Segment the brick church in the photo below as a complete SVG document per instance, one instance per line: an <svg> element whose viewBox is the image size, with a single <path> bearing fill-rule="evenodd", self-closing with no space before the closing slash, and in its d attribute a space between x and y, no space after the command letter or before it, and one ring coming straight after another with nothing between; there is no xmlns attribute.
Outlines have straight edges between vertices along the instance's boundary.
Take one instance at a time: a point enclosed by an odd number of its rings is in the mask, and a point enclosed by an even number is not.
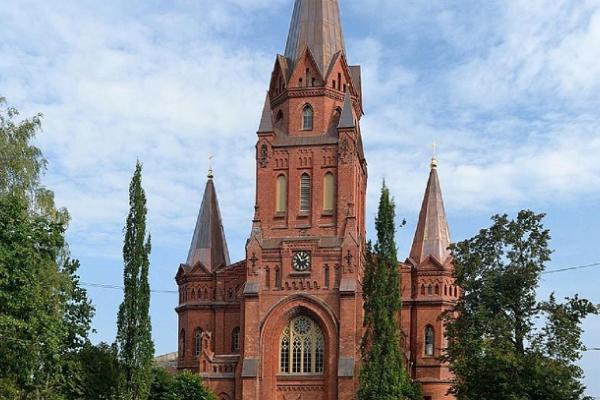
<svg viewBox="0 0 600 400"><path fill-rule="evenodd" d="M363 310L361 286L365 245L365 201L368 173L360 123L363 113L361 67L347 64L338 0L296 0L284 55L277 54L257 134L256 153L256 196L255 211L244 260L232 263L229 258L213 174L210 170L187 261L178 269L176 280L179 287L179 348L178 369L197 371L221 400L355 400L359 381ZM437 172L437 163L433 159L413 244L407 259L401 264L403 307L400 317L407 367L412 378L422 384L426 400L453 399L446 395L451 377L448 367L439 360L444 344L443 325L438 316L456 301L460 291L453 283L451 258L447 250L450 238Z"/></svg>

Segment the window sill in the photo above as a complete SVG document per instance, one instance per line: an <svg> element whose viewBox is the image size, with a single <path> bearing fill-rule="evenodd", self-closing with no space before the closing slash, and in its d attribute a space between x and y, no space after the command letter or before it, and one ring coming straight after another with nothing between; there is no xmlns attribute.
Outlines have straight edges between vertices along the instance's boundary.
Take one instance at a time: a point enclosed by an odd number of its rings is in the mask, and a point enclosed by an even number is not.
<svg viewBox="0 0 600 400"><path fill-rule="evenodd" d="M334 211L332 210L325 210L322 212L322 216L332 216L334 215Z"/></svg>
<svg viewBox="0 0 600 400"><path fill-rule="evenodd" d="M282 219L286 217L287 213L285 212L276 212L274 216L275 219Z"/></svg>
<svg viewBox="0 0 600 400"><path fill-rule="evenodd" d="M306 277L311 275L311 271L294 271L289 274L290 277Z"/></svg>
<svg viewBox="0 0 600 400"><path fill-rule="evenodd" d="M308 379L309 380L320 380L324 379L324 374L322 373L314 373L296 374L280 373L276 375L278 380L287 380L292 381L301 379L304 380Z"/></svg>
<svg viewBox="0 0 600 400"><path fill-rule="evenodd" d="M310 216L310 212L308 211L302 211L298 213L298 218L308 218Z"/></svg>

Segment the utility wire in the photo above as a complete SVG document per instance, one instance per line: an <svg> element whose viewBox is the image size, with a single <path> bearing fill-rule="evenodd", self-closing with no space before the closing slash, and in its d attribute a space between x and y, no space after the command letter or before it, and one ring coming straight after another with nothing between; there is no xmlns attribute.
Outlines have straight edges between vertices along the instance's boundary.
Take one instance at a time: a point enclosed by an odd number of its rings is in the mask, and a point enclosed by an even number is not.
<svg viewBox="0 0 600 400"><path fill-rule="evenodd" d="M548 270L541 273L544 275L565 272L583 269L587 269L600 266L600 262L590 264L578 266L567 267L558 269ZM124 290L123 286L85 282L79 283L83 286L106 289L120 290ZM152 290L151 288L150 292L164 294L177 294L180 292L173 290Z"/></svg>
<svg viewBox="0 0 600 400"><path fill-rule="evenodd" d="M568 267L558 269L550 270L542 272L542 274L551 274L569 271L584 269L600 266L600 262L596 262L598 263L593 263L591 264L578 266Z"/></svg>
<svg viewBox="0 0 600 400"><path fill-rule="evenodd" d="M80 282L80 285L90 287L106 289L120 290L124 290L123 286L104 284L94 283L84 282ZM151 288L150 292L164 294L177 294L180 292L173 290L152 290Z"/></svg>

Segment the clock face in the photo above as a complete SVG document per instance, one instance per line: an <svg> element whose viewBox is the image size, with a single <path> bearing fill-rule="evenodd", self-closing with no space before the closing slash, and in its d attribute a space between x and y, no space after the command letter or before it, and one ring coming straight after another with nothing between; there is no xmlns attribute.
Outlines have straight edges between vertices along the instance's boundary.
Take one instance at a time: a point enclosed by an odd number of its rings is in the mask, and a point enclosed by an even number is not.
<svg viewBox="0 0 600 400"><path fill-rule="evenodd" d="M301 272L309 270L311 262L309 253L305 251L299 251L294 254L292 261L293 268L297 271L301 271Z"/></svg>

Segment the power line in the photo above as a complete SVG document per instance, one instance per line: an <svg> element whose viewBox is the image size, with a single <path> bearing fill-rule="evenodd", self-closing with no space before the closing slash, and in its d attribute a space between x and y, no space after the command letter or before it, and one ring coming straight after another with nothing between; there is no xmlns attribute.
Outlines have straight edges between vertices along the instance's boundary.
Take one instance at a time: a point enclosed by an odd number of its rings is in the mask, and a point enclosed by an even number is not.
<svg viewBox="0 0 600 400"><path fill-rule="evenodd" d="M583 269L587 269L600 266L600 262L596 262L591 264L576 266L562 268L544 271L541 275L544 275L565 272ZM104 289L119 290L124 290L123 286L116 285L95 283L89 282L80 282L81 285L84 286ZM178 294L178 291L172 290L151 289L150 292L154 293L163 294Z"/></svg>
<svg viewBox="0 0 600 400"><path fill-rule="evenodd" d="M104 284L94 283L84 282L80 282L80 285L90 287L106 289L119 290L124 290L123 286ZM176 294L180 293L178 291L170 290L152 290L151 288L150 292L154 293L167 294Z"/></svg>
<svg viewBox="0 0 600 400"><path fill-rule="evenodd" d="M542 274L551 274L569 271L584 269L600 266L600 262L596 262L598 263L594 263L586 265L567 267L558 269L550 270L542 272Z"/></svg>

